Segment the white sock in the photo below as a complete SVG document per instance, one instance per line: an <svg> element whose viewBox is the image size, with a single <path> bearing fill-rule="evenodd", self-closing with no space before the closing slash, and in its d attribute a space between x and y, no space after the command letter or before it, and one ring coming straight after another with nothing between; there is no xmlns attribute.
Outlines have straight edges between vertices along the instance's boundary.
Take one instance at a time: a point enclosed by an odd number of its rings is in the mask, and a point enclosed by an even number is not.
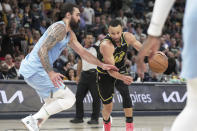
<svg viewBox="0 0 197 131"><path fill-rule="evenodd" d="M42 125L50 116L45 109L43 105L40 110L35 114L32 116L33 118L38 120L38 126L41 127Z"/></svg>
<svg viewBox="0 0 197 131"><path fill-rule="evenodd" d="M66 88L67 89L60 89L56 92L54 93L53 98L48 98L44 100L45 102L45 103L37 113L33 115L33 118L38 120L42 120L40 121L39 122L39 127L41 127L41 126L51 115L56 114L71 107L72 107L75 102L75 96L70 89Z"/></svg>

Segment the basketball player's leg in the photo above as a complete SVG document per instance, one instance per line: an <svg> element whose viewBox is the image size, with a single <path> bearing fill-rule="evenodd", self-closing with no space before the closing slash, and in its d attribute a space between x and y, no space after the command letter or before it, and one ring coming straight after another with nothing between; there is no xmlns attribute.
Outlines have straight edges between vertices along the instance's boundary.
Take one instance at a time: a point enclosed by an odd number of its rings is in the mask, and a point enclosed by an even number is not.
<svg viewBox="0 0 197 131"><path fill-rule="evenodd" d="M104 126L103 124L104 131L110 131L111 127L111 121L110 116L112 111L113 105L112 98L113 100L114 86L114 81L115 81L112 77L108 75L98 74L97 79L97 83L99 95L102 101L103 105L102 114L103 118L103 122Z"/></svg>
<svg viewBox="0 0 197 131"><path fill-rule="evenodd" d="M197 108L197 78L190 80L188 80L187 85L187 100L186 105L184 109L179 115L174 122L172 127L171 130L172 131L197 131L196 120L197 122L197 112L196 114Z"/></svg>
<svg viewBox="0 0 197 131"><path fill-rule="evenodd" d="M35 89L38 94L44 99L45 103L42 107L36 114L32 116L37 122L37 123L40 126L52 115L67 109L71 107L75 102L75 97L71 90L67 88L62 88L58 89L54 87L48 76L33 75L32 78L26 79L26 82ZM62 84L62 86L63 86L65 87L66 86ZM22 122L24 120L23 118Z"/></svg>
<svg viewBox="0 0 197 131"><path fill-rule="evenodd" d="M38 122L40 122L39 127L47 120L49 116L56 114L62 111L70 108L74 105L75 101L75 97L71 90L67 87L64 89L59 89L58 91L54 92L53 96L49 98L44 99L45 103L42 108L41 108L39 112L38 112L34 115L32 116L36 119L41 121Z"/></svg>
<svg viewBox="0 0 197 131"><path fill-rule="evenodd" d="M113 107L113 102L108 103L110 104L103 104L102 114L103 118L104 122L105 121L109 120Z"/></svg>
<svg viewBox="0 0 197 131"><path fill-rule="evenodd" d="M132 103L129 92L128 86L123 83L122 81L118 80L117 80L115 85L117 90L119 91L122 97L123 101L123 108L125 113L126 121L126 125L127 131L132 131L133 129L133 112Z"/></svg>

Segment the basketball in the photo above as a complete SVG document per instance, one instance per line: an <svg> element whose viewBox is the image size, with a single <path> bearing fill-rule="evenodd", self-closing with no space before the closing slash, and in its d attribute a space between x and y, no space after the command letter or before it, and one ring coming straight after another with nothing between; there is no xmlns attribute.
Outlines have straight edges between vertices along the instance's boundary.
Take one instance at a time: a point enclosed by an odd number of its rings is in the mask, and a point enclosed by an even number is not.
<svg viewBox="0 0 197 131"><path fill-rule="evenodd" d="M165 72L168 66L168 59L166 55L162 52L158 51L157 53L152 56L154 57L152 57L148 60L149 66L152 71L156 73L161 73Z"/></svg>

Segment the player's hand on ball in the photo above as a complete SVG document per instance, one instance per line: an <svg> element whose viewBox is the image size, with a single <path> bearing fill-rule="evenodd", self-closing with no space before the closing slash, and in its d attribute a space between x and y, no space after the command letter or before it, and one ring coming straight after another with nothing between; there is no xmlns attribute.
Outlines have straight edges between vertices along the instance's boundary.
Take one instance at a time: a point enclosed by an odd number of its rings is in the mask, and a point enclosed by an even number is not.
<svg viewBox="0 0 197 131"><path fill-rule="evenodd" d="M126 85L130 85L133 81L133 77L129 76L125 76L123 77L123 81Z"/></svg>
<svg viewBox="0 0 197 131"><path fill-rule="evenodd" d="M141 48L137 56L136 62L137 66L137 71L138 75L142 80L144 77L144 72L146 71L144 60L145 56L149 56L150 59L158 50L160 46L160 38L158 37L154 37L149 35L148 37Z"/></svg>

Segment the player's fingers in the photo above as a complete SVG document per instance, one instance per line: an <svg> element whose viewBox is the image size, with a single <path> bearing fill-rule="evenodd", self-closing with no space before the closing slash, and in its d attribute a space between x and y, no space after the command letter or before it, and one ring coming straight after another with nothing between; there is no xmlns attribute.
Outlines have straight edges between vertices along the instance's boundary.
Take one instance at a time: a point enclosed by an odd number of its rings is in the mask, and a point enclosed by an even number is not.
<svg viewBox="0 0 197 131"><path fill-rule="evenodd" d="M127 84L128 85L132 84L128 81Z"/></svg>
<svg viewBox="0 0 197 131"><path fill-rule="evenodd" d="M105 65L104 68L104 70L111 70L118 71L119 70L116 66L112 65Z"/></svg>
<svg viewBox="0 0 197 131"><path fill-rule="evenodd" d="M141 62L138 64L138 68L137 66L138 70L137 68L138 75L142 80L144 76L145 66L144 68L144 64L145 63Z"/></svg>
<svg viewBox="0 0 197 131"><path fill-rule="evenodd" d="M62 78L66 78L65 77L63 74L59 73L59 77L60 75Z"/></svg>
<svg viewBox="0 0 197 131"><path fill-rule="evenodd" d="M120 71L119 70L115 65L114 67L113 65L112 70L116 71Z"/></svg>
<svg viewBox="0 0 197 131"><path fill-rule="evenodd" d="M132 80L132 78L128 77L127 80L129 82L133 81Z"/></svg>
<svg viewBox="0 0 197 131"><path fill-rule="evenodd" d="M56 81L58 89L60 87L61 83L57 77L56 76Z"/></svg>
<svg viewBox="0 0 197 131"><path fill-rule="evenodd" d="M125 83L125 84L130 85L132 82L130 78L126 78Z"/></svg>
<svg viewBox="0 0 197 131"><path fill-rule="evenodd" d="M63 83L63 81L61 77L59 75L57 78L59 82Z"/></svg>
<svg viewBox="0 0 197 131"><path fill-rule="evenodd" d="M53 83L56 89L57 87L58 89L58 86L55 80L54 79Z"/></svg>
<svg viewBox="0 0 197 131"><path fill-rule="evenodd" d="M133 81L133 79L130 79L129 82L132 83Z"/></svg>
<svg viewBox="0 0 197 131"><path fill-rule="evenodd" d="M124 84L128 85L129 84L125 81L124 80Z"/></svg>
<svg viewBox="0 0 197 131"><path fill-rule="evenodd" d="M150 51L152 52L149 54L149 59L150 59L154 56L155 52L154 51Z"/></svg>
<svg viewBox="0 0 197 131"><path fill-rule="evenodd" d="M102 70L108 70L111 69L107 66L109 65L104 65L102 68L104 69Z"/></svg>

